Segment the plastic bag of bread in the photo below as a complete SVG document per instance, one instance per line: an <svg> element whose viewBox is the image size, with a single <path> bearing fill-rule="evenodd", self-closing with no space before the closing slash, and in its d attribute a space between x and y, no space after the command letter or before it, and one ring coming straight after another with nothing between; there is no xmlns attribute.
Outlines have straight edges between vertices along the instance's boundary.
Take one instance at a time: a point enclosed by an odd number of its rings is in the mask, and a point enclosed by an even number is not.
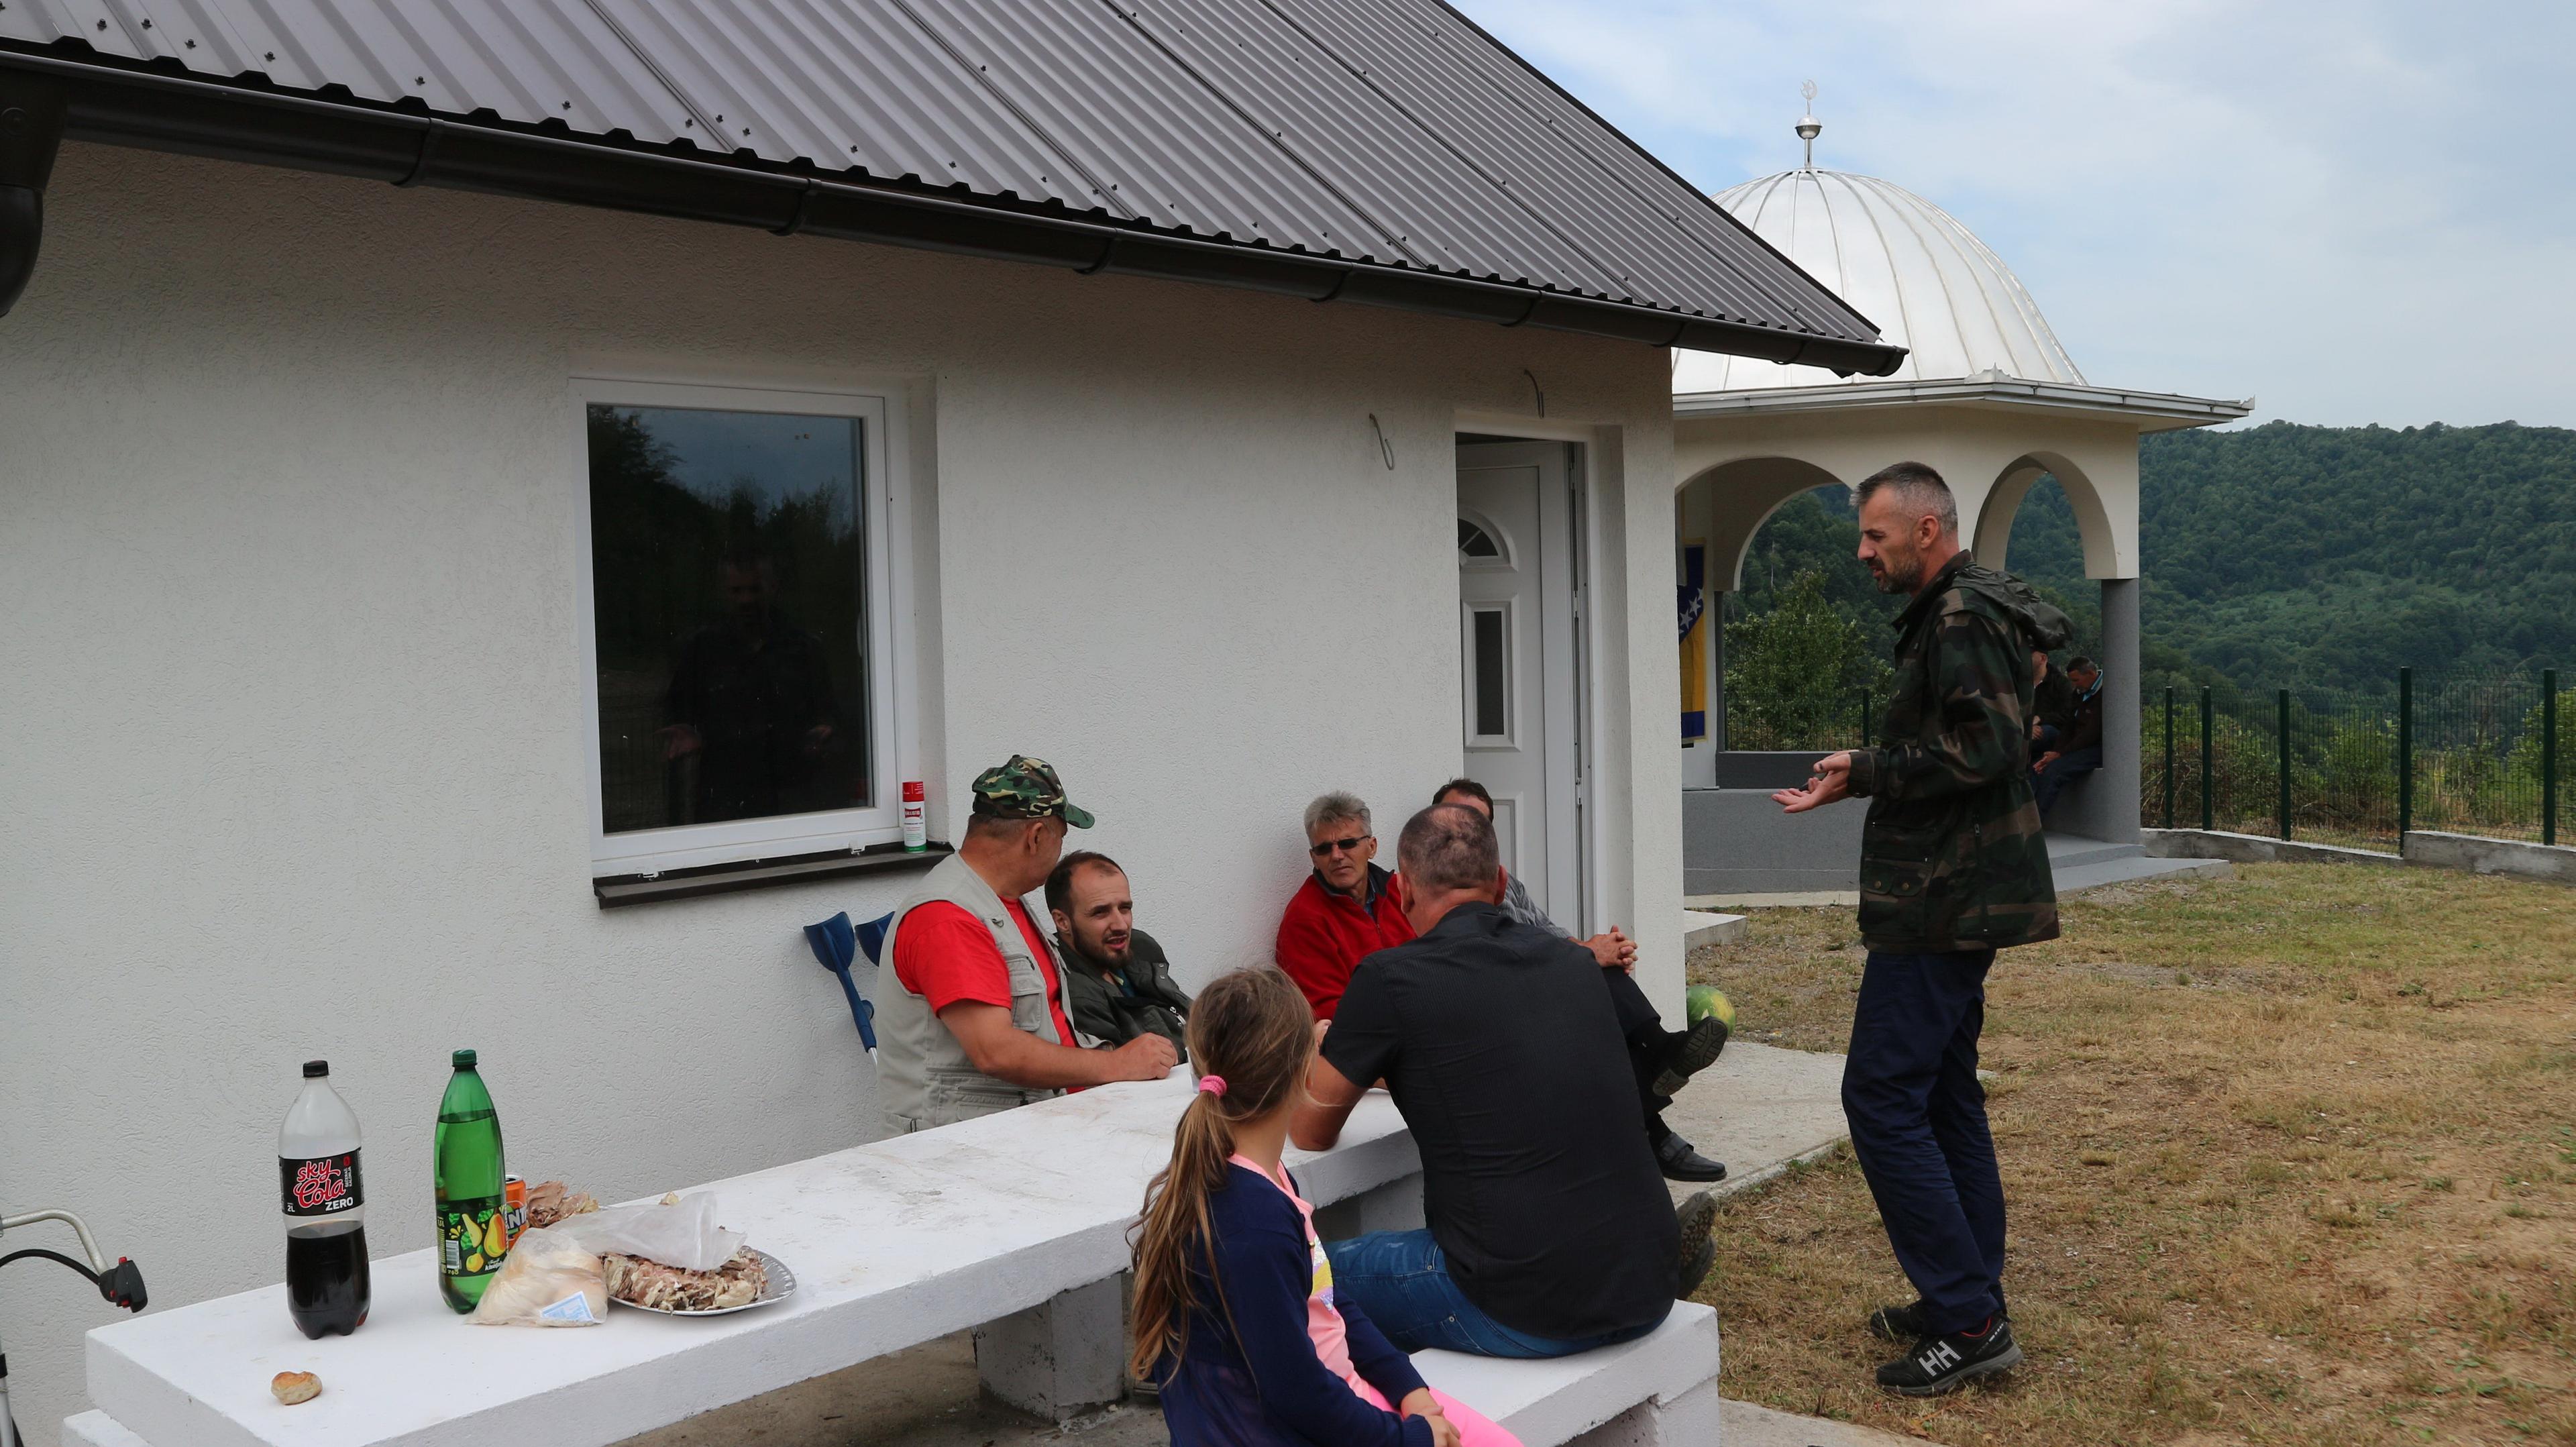
<svg viewBox="0 0 2576 1447"><path fill-rule="evenodd" d="M469 1319L480 1325L583 1326L602 1324L607 1311L608 1292L603 1261L569 1232L559 1227L527 1230L512 1246Z"/></svg>

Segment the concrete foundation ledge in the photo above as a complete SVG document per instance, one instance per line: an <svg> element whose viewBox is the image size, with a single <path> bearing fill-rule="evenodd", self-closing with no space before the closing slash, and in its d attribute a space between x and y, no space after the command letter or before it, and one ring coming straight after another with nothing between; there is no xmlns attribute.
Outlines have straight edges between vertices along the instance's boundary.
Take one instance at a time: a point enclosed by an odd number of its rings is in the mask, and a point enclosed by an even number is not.
<svg viewBox="0 0 2576 1447"><path fill-rule="evenodd" d="M2404 842L2404 859L2407 864L2455 869L2480 874L2501 874L2576 885L2576 848L2421 830L2408 832Z"/></svg>
<svg viewBox="0 0 2576 1447"><path fill-rule="evenodd" d="M2222 831L2144 829L2141 842L2147 855L2160 858L2224 860L2239 863L2276 862L2343 863L2396 866L2404 862L2395 854Z"/></svg>

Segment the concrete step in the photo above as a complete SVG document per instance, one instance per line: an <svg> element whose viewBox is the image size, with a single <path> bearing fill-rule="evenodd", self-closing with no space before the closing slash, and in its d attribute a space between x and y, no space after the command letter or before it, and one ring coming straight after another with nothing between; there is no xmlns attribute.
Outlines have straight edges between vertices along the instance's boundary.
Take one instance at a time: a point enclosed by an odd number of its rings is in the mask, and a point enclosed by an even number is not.
<svg viewBox="0 0 2576 1447"><path fill-rule="evenodd" d="M2144 853L2143 845L2114 843L2073 835L2052 833L2045 836L2052 869L2061 870L2137 857Z"/></svg>
<svg viewBox="0 0 2576 1447"><path fill-rule="evenodd" d="M1748 929L1744 915L1686 908L1682 912L1683 937L1686 951L1712 944L1731 943L1742 938Z"/></svg>
<svg viewBox="0 0 2576 1447"><path fill-rule="evenodd" d="M1721 1403L1722 1440L1726 1447L1934 1447L1925 1439L1900 1436L1851 1423L1792 1414L1746 1402L1726 1400Z"/></svg>
<svg viewBox="0 0 2576 1447"><path fill-rule="evenodd" d="M1667 1124L1707 1156L1728 1164L1729 1177L1714 1187L1721 1195L1744 1189L1777 1176L1793 1162L1820 1156L1846 1137L1847 1127L1839 1097L1844 1056L1763 1045L1740 1040L1732 1041L1716 1063L1693 1079L1665 1113ZM1668 1182L1676 1204L1705 1187L1694 1183Z"/></svg>
<svg viewBox="0 0 2576 1447"><path fill-rule="evenodd" d="M2167 859L2140 855L2066 867L2051 859L2056 891L2061 897L2086 890L2147 879L2192 876L2233 878L2233 865L2223 860Z"/></svg>

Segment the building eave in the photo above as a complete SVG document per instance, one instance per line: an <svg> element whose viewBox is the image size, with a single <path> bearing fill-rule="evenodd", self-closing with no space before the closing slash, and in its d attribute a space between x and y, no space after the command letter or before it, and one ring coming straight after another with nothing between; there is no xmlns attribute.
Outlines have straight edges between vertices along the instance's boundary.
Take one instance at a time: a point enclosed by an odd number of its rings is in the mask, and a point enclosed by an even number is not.
<svg viewBox="0 0 2576 1447"><path fill-rule="evenodd" d="M1932 405L1975 408L1982 410L2072 412L2130 423L2145 433L2218 425L2242 419L2252 412L2255 399L2225 400L2078 384L2028 381L1989 375L1961 379L1838 383L1796 388L1752 389L1674 395L1673 404L1676 420L1800 412L1831 412Z"/></svg>
<svg viewBox="0 0 2576 1447"><path fill-rule="evenodd" d="M1904 347L1844 340L1511 282L1173 233L1137 223L1094 220L1047 208L842 179L738 156L716 159L548 127L533 128L172 75L127 64L0 48L0 99L21 88L58 107L60 137L376 180L398 186L432 186L1039 264L1087 275L1105 272L1268 292L1315 301L1353 302L1510 327L1526 326L1666 348L1713 351L1873 377L1893 372L1907 355ZM38 237L29 229L22 244L31 256Z"/></svg>

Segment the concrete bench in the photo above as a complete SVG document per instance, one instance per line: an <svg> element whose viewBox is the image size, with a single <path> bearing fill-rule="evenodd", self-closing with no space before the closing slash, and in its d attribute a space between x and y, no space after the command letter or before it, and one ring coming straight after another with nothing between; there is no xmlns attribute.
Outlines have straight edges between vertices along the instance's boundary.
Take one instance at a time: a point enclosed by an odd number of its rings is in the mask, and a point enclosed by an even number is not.
<svg viewBox="0 0 2576 1447"><path fill-rule="evenodd" d="M1509 1361L1441 1351L1415 1352L1412 1360L1426 1381L1513 1432L1529 1447L1719 1447L1718 1383L1720 1347L1716 1314L1704 1305L1682 1301L1659 1329L1633 1342L1555 1360Z"/></svg>
<svg viewBox="0 0 2576 1447"><path fill-rule="evenodd" d="M92 1331L86 1343L90 1411L65 1422L65 1447L458 1447L513 1440L596 1447L968 1328L976 1329L978 1365L988 1389L1017 1407L1060 1420L1119 1397L1125 1351L1121 1274L1146 1180L1167 1161L1172 1124L1191 1091L1180 1079L1111 1087L713 1183L725 1221L796 1271L797 1295L774 1307L692 1322L616 1308L603 1328L476 1328L441 1303L428 1250L375 1260L371 1320L353 1337L306 1341L290 1325L280 1285L145 1316ZM1426 1378L1515 1430L1529 1447L1660 1447L1716 1443L1717 1329L1709 1309L1684 1302L1660 1330L1634 1343L1556 1362L1502 1362L1430 1351L1416 1356ZM1420 1160L1391 1100L1372 1091L1331 1151L1288 1157L1328 1236L1422 1225ZM291 1409L276 1404L266 1386L279 1370L315 1371L324 1395Z"/></svg>
<svg viewBox="0 0 2576 1447"><path fill-rule="evenodd" d="M605 1327L555 1330L475 1327L441 1304L429 1250L375 1260L371 1320L355 1335L308 1342L291 1326L280 1285L147 1315L92 1331L85 1346L90 1411L67 1422L64 1440L77 1447L448 1447L506 1441L601 1447L730 1403L977 1326L986 1383L1014 1405L1058 1416L1118 1397L1123 1346L1119 1276L1146 1180L1167 1161L1172 1127L1191 1090L1179 1075L1165 1082L1107 1087L944 1129L891 1139L714 1183L723 1220L797 1273L798 1294L775 1307L693 1321L616 1308ZM1289 1158L1311 1198L1369 1222L1404 1219L1419 1194L1419 1159L1392 1103L1379 1093L1364 1101L1334 1151ZM324 1394L292 1409L274 1402L267 1383L280 1370L315 1371Z"/></svg>

